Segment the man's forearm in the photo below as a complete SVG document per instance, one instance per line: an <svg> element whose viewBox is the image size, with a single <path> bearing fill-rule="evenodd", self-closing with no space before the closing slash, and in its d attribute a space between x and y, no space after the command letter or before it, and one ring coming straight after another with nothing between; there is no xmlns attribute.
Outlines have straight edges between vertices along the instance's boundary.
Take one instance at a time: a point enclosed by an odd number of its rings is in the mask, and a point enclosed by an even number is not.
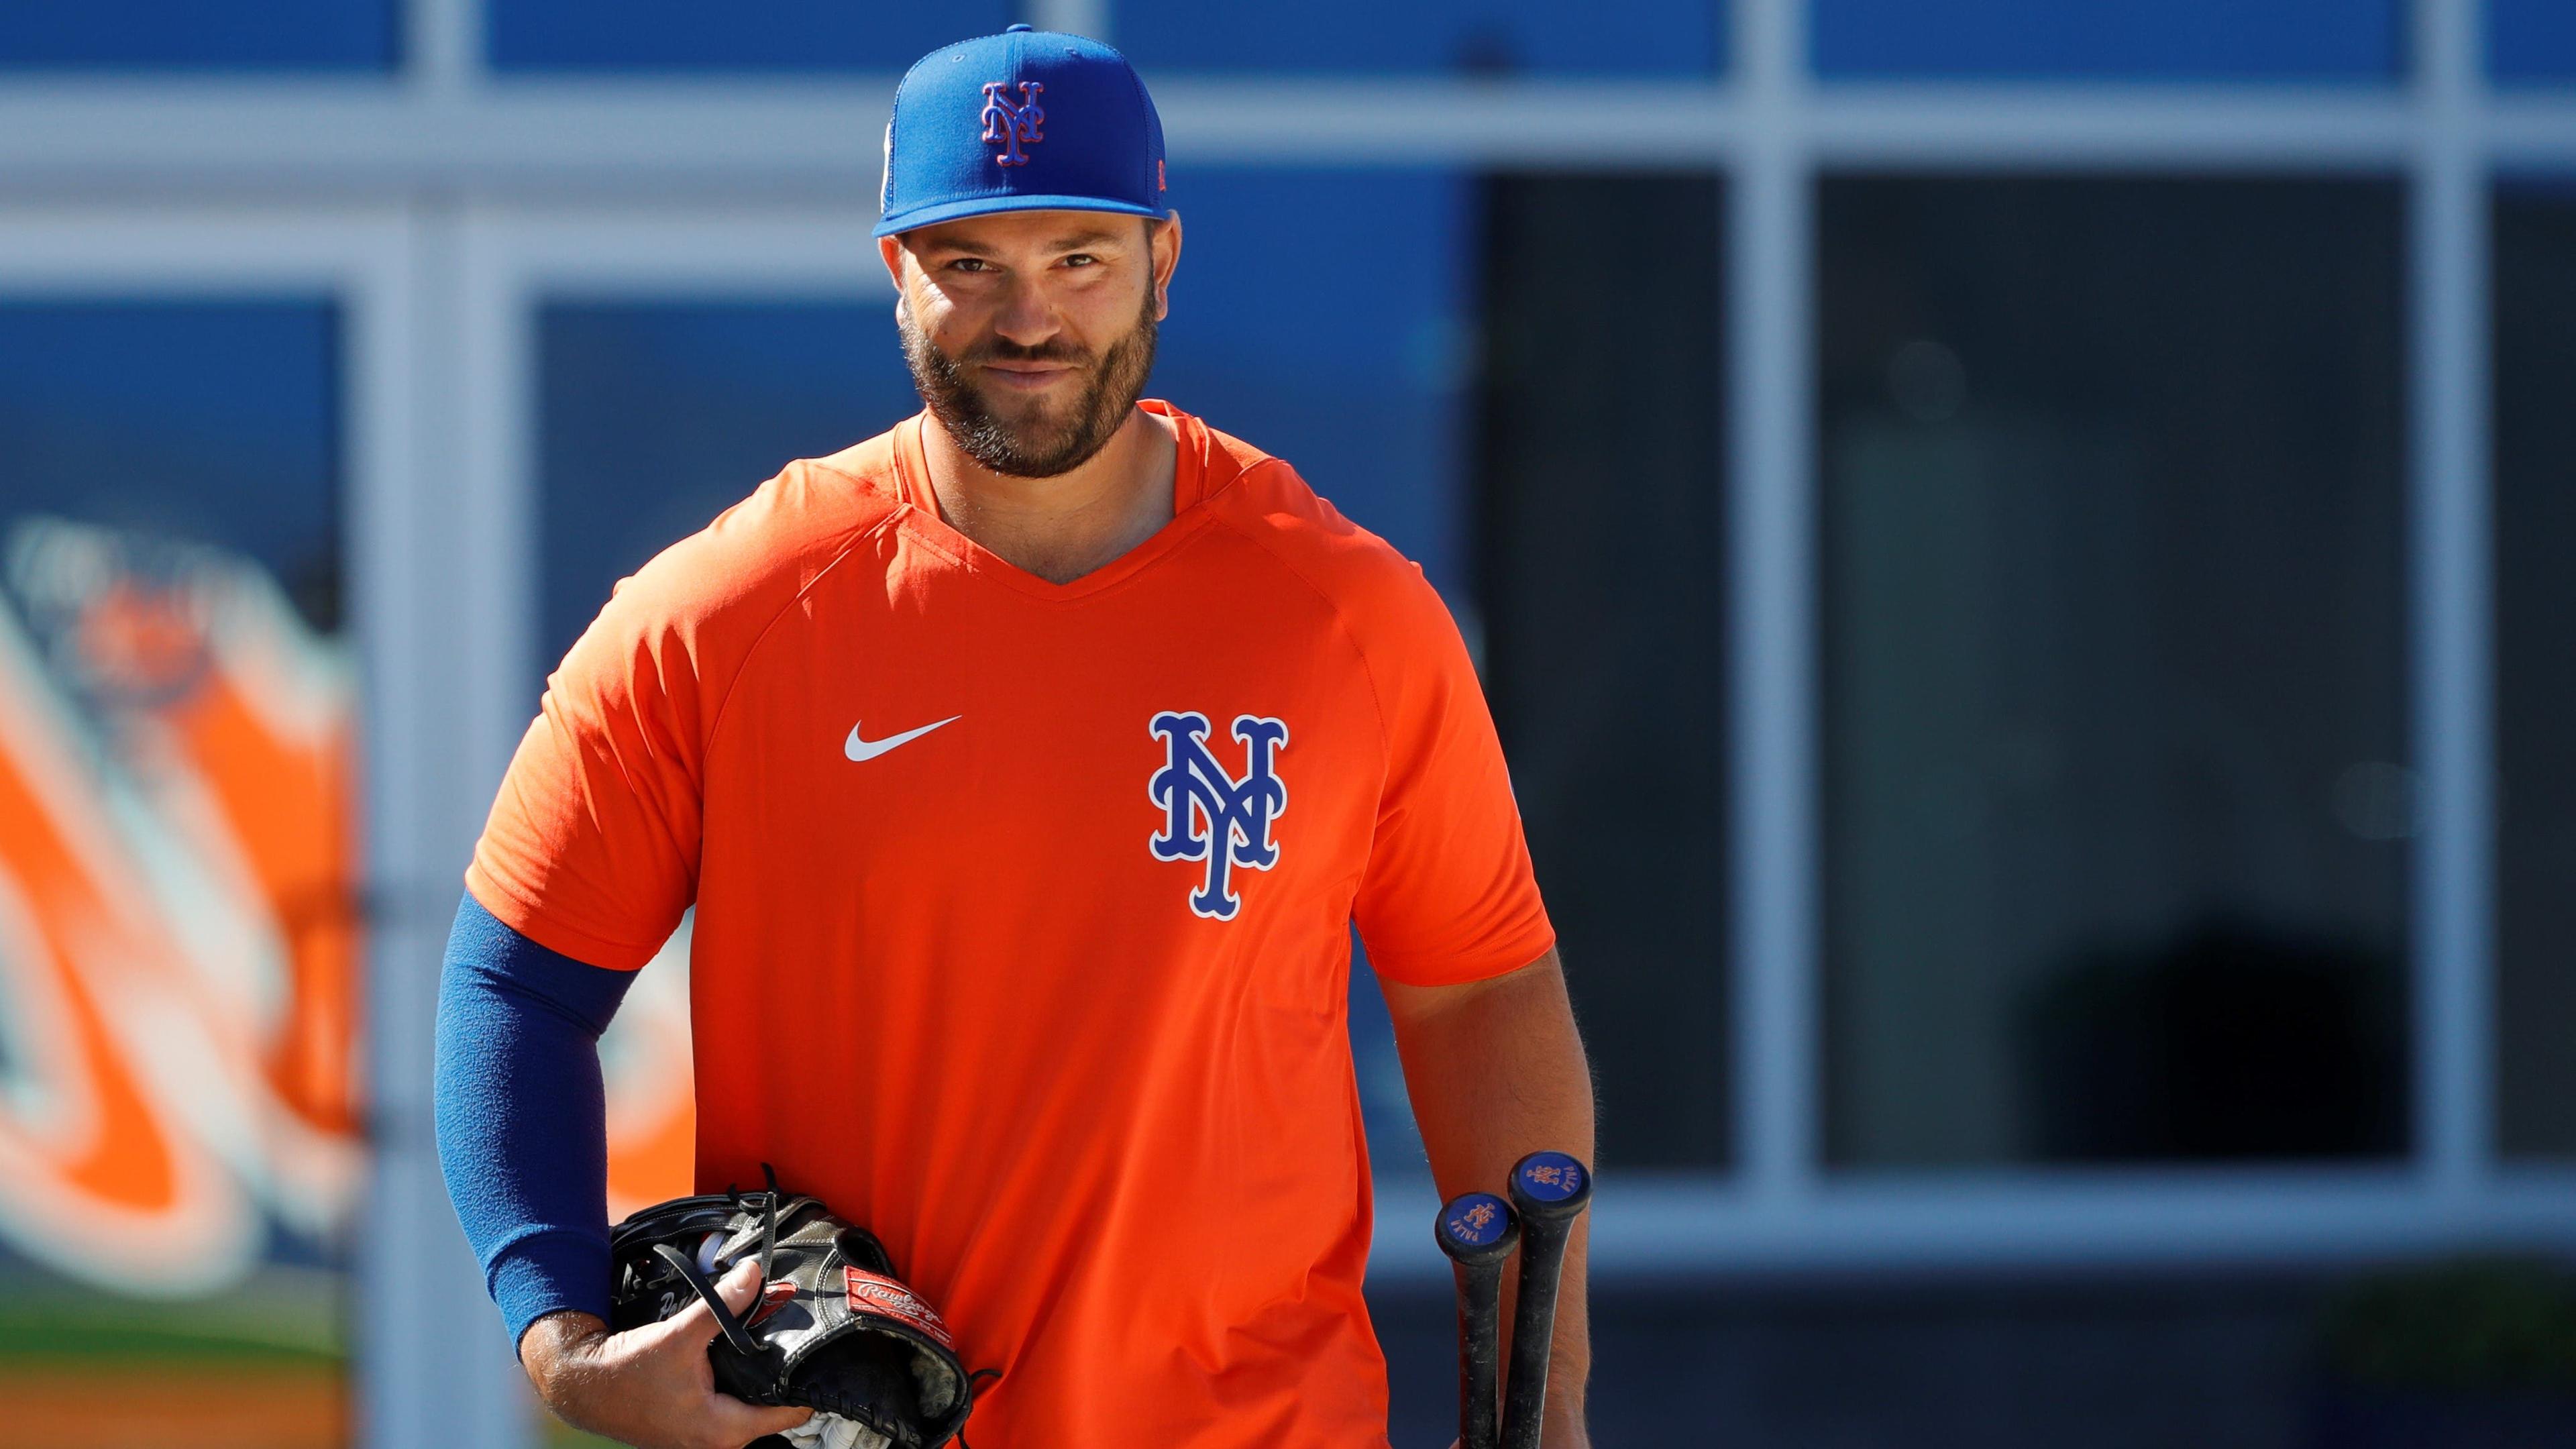
<svg viewBox="0 0 2576 1449"><path fill-rule="evenodd" d="M610 1283L605 1195L606 1119L597 1041L634 976L573 961L531 941L500 921L469 894L461 902L441 973L434 1078L435 1124L441 1164L459 1218L515 1342L539 1316L569 1307L605 1314Z"/></svg>
<svg viewBox="0 0 2576 1449"><path fill-rule="evenodd" d="M1455 987L1420 988L1384 983L1410 1097L1441 1197L1472 1191L1501 1192L1514 1162L1531 1151L1556 1148L1592 1162L1595 1130L1593 1087L1554 951L1526 968L1490 981ZM1583 1446L1582 1408L1589 1367L1586 1271L1588 1220L1578 1220L1566 1250L1551 1358L1547 1441L1552 1446ZM1504 1338L1507 1355L1516 1284L1508 1274L1504 1286Z"/></svg>

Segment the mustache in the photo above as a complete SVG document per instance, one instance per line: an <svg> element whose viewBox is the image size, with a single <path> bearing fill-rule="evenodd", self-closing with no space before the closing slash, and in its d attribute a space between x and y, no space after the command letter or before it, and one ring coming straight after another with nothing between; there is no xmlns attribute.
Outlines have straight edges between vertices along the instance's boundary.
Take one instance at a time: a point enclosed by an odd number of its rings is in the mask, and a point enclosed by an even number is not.
<svg viewBox="0 0 2576 1449"><path fill-rule="evenodd" d="M1097 360L1089 349L1063 342L1053 342L1031 346L1025 346L997 338L974 344L956 356L955 363L962 366L993 362L1038 363L1057 363L1089 366Z"/></svg>

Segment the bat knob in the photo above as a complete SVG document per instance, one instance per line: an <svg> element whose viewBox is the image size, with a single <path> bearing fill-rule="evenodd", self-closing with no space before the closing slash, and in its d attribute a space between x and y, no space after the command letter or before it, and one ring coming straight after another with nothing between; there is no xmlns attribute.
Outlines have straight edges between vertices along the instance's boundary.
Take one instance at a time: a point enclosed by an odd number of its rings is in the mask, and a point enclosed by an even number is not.
<svg viewBox="0 0 2576 1449"><path fill-rule="evenodd" d="M1592 1175L1588 1167L1567 1153L1540 1150L1523 1158L1515 1165L1508 1185L1512 1204L1525 1221L1560 1222L1572 1219L1586 1208L1592 1187Z"/></svg>
<svg viewBox="0 0 2576 1449"><path fill-rule="evenodd" d="M1473 1191L1451 1200L1443 1207L1435 1225L1435 1235L1443 1251L1454 1260L1470 1267L1499 1261L1511 1253L1519 1240L1518 1224L1511 1206L1496 1195Z"/></svg>

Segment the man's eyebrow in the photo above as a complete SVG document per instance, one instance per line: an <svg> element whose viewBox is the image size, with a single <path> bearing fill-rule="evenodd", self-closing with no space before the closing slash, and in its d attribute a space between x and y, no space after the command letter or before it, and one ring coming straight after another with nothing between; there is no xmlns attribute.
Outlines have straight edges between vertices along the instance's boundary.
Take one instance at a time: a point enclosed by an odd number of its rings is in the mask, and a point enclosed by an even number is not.
<svg viewBox="0 0 2576 1449"><path fill-rule="evenodd" d="M1081 251L1122 244L1123 239L1118 232L1104 228L1093 228L1064 235L1049 241L1049 249L1060 252ZM998 254L998 249L965 237L939 237L925 242L922 249L931 253L961 255L989 258Z"/></svg>

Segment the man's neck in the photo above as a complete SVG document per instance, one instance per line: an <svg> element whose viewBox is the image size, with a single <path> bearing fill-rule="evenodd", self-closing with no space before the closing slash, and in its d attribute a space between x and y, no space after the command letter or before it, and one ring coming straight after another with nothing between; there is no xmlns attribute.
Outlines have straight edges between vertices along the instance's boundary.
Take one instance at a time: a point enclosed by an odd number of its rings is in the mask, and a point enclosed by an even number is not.
<svg viewBox="0 0 2576 1449"><path fill-rule="evenodd" d="M972 541L1018 568L1056 584L1068 583L1107 565L1137 546L1172 519L1178 437L1168 420L1138 407L1101 450L1074 470L1049 478L1026 478L994 473L970 457L933 418L921 430L929 481L943 520Z"/></svg>

